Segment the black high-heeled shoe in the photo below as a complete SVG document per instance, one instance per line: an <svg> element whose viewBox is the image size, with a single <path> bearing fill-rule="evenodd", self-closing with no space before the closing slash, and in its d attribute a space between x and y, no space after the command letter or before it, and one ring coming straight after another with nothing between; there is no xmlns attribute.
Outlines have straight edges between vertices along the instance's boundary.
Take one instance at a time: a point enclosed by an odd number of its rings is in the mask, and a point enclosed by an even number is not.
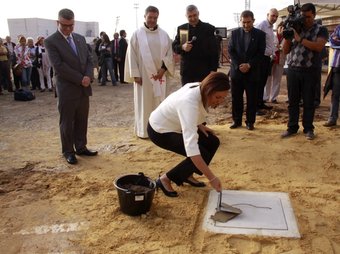
<svg viewBox="0 0 340 254"><path fill-rule="evenodd" d="M160 188L166 196L171 197L178 197L178 193L175 191L168 191L163 185L159 177L156 181L157 190L159 188Z"/></svg>
<svg viewBox="0 0 340 254"><path fill-rule="evenodd" d="M190 184L191 186L198 187L204 187L207 185L203 182L198 182L200 181L194 182L188 179L184 180L183 182Z"/></svg>

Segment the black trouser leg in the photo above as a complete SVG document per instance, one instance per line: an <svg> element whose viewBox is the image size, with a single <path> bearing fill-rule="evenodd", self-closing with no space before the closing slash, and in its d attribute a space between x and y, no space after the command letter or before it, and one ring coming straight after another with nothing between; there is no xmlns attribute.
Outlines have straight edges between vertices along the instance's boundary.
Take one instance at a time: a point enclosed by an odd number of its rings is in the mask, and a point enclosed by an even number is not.
<svg viewBox="0 0 340 254"><path fill-rule="evenodd" d="M169 133L156 133L148 123L148 134L151 141L160 147L167 150L172 151L187 157L186 153L182 134L173 132ZM166 173L167 177L178 185L182 185L184 180L194 173L202 175L202 173L193 163L191 159L188 157L185 159L172 169ZM198 131L199 138L198 142L200 153L204 161L209 165L209 164L218 148L220 143L218 138L212 134L210 132L207 138L201 131Z"/></svg>
<svg viewBox="0 0 340 254"><path fill-rule="evenodd" d="M238 80L232 79L231 83L232 103L232 116L233 120L236 124L241 125L242 123L242 119L244 104L243 100L244 86L244 81L242 80Z"/></svg>

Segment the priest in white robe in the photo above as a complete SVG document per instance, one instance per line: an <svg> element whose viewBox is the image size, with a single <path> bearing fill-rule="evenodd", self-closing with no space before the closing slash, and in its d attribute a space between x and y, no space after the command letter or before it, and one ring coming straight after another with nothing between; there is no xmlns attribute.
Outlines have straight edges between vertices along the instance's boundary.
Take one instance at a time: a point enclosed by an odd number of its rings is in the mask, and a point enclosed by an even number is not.
<svg viewBox="0 0 340 254"><path fill-rule="evenodd" d="M152 5L146 8L144 17L145 19L143 26L136 30L131 37L127 52L125 64L125 82L134 83L134 92L135 134L141 138L148 138L147 129L148 120L151 113L160 103L167 96L166 91L167 77L174 74L174 67L172 47L172 43L168 34L157 25L157 21L159 13L158 9Z"/></svg>

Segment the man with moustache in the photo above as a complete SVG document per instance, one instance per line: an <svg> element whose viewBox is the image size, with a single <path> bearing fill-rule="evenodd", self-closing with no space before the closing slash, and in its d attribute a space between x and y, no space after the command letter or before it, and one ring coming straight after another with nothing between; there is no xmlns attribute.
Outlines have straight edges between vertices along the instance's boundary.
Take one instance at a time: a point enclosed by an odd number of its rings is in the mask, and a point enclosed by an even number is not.
<svg viewBox="0 0 340 254"><path fill-rule="evenodd" d="M265 33L253 26L255 20L252 11L246 10L241 13L241 21L242 27L232 31L231 39L228 44L228 52L231 59L230 74L231 78L232 106L232 114L233 122L230 128L234 129L242 126L243 107L244 107L243 97L244 91L246 94L246 102L247 106L246 111L246 128L249 130L254 130L254 125L256 117L256 111L258 90L260 78L260 72L262 67L260 64L263 57L266 44L265 43Z"/></svg>

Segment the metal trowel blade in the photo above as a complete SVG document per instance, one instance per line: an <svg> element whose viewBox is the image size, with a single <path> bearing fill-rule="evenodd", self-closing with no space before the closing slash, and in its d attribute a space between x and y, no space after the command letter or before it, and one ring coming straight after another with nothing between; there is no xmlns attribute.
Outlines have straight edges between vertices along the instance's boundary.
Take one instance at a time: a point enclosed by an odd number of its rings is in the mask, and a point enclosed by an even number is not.
<svg viewBox="0 0 340 254"><path fill-rule="evenodd" d="M231 206L225 203L222 203L222 192L220 192L219 195L218 200L218 204L217 211L221 211L231 213L237 214L237 215L242 213L243 212L239 209Z"/></svg>
<svg viewBox="0 0 340 254"><path fill-rule="evenodd" d="M239 209L224 203L221 203L220 211L222 211L236 214L240 214L243 212Z"/></svg>

